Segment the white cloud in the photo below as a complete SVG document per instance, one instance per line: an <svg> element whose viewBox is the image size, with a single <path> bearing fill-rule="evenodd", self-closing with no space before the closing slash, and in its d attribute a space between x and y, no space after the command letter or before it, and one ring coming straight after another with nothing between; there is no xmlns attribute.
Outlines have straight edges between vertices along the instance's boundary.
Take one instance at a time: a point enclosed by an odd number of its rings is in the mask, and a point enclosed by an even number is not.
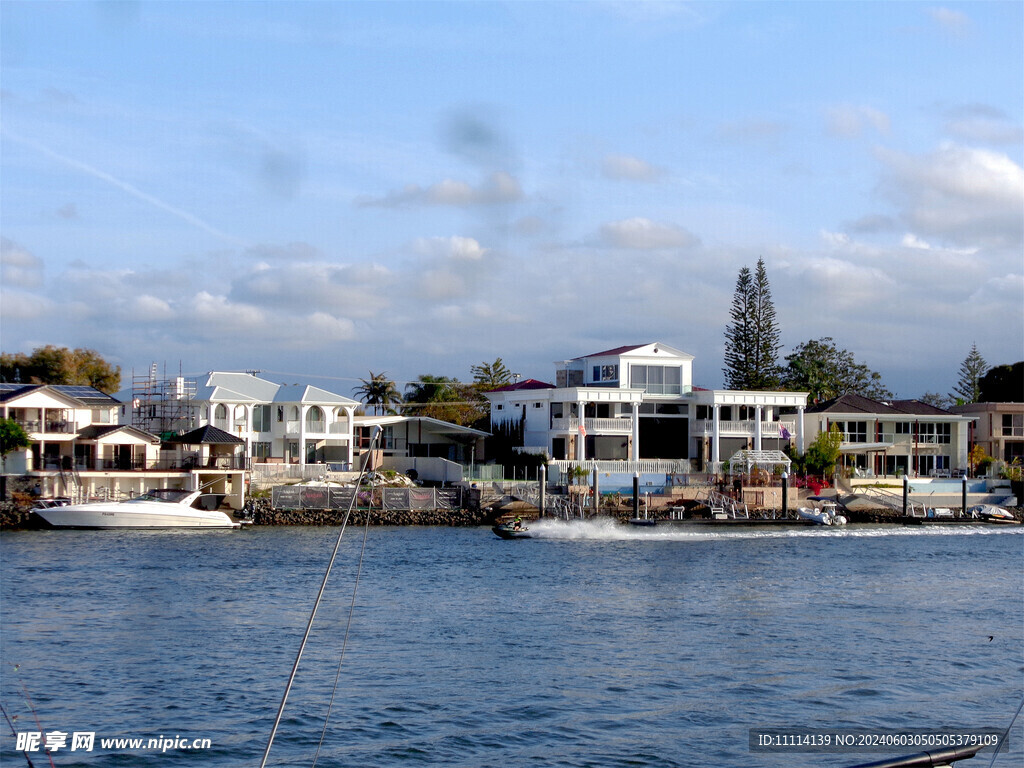
<svg viewBox="0 0 1024 768"><path fill-rule="evenodd" d="M928 13L934 21L946 31L958 36L963 36L970 32L972 25L970 18L962 12L943 7L934 7L928 9Z"/></svg>
<svg viewBox="0 0 1024 768"><path fill-rule="evenodd" d="M645 218L636 217L603 225L600 233L602 242L613 247L641 250L671 248L686 248L700 243L699 238L684 228L673 225L655 222Z"/></svg>
<svg viewBox="0 0 1024 768"><path fill-rule="evenodd" d="M464 261L481 261L488 252L475 238L457 236L449 237L430 237L418 238L413 245L415 251L423 255L440 258L449 258Z"/></svg>
<svg viewBox="0 0 1024 768"><path fill-rule="evenodd" d="M131 315L136 321L147 322L170 320L175 317L175 312L169 303L165 300L148 294L144 294L132 300L130 309Z"/></svg>
<svg viewBox="0 0 1024 768"><path fill-rule="evenodd" d="M369 317L377 314L386 304L386 288L392 281L392 275L387 269L374 265L342 265L325 262L274 265L260 264L252 272L235 277L230 285L229 295L232 300L248 304L270 307L290 313L313 310L335 313L341 310L348 317Z"/></svg>
<svg viewBox="0 0 1024 768"><path fill-rule="evenodd" d="M523 197L522 189L518 181L507 172L499 171L493 173L479 185L475 187L467 182L447 179L427 187L412 184L379 198L362 198L356 201L360 206L400 207L420 205L463 206L488 205L515 202Z"/></svg>
<svg viewBox="0 0 1024 768"><path fill-rule="evenodd" d="M5 286L31 289L40 287L43 283L43 261L36 256L7 238L3 236L0 240L0 278Z"/></svg>
<svg viewBox="0 0 1024 768"><path fill-rule="evenodd" d="M605 177L616 180L641 181L654 181L663 175L663 170L639 158L626 155L607 155L602 162L602 172Z"/></svg>
<svg viewBox="0 0 1024 768"><path fill-rule="evenodd" d="M847 104L842 104L829 107L826 111L826 125L830 134L843 138L859 138L869 127L880 134L887 134L890 129L890 118L883 112L870 106Z"/></svg>
<svg viewBox="0 0 1024 768"><path fill-rule="evenodd" d="M322 342L326 343L353 339L356 335L354 323L349 319L336 317L325 312L315 312L307 317L304 324L305 331L309 334L316 337Z"/></svg>
<svg viewBox="0 0 1024 768"><path fill-rule="evenodd" d="M931 246L925 241L910 233L906 233L901 240L901 245L907 248L910 248L922 250L930 250Z"/></svg>
<svg viewBox="0 0 1024 768"><path fill-rule="evenodd" d="M48 317L54 308L53 302L45 297L23 291L11 290L4 286L0 291L0 318L6 321L37 321Z"/></svg>
<svg viewBox="0 0 1024 768"><path fill-rule="evenodd" d="M902 218L915 232L927 237L944 239L956 244L972 247L986 245L1015 248L1020 246L1024 232L1024 170L1005 154L947 143L929 155L909 155L889 150L877 150L877 156L886 168L885 188L901 207Z"/></svg>

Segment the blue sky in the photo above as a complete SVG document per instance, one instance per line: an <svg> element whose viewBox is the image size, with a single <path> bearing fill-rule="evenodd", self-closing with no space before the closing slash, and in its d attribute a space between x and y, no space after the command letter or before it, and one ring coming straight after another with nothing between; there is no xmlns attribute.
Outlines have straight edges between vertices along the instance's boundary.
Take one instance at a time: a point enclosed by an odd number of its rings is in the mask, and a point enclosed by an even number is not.
<svg viewBox="0 0 1024 768"><path fill-rule="evenodd" d="M5 2L1 6L0 208L3 268L0 342L7 353L47 344L94 348L131 374L156 362L170 370L255 369L312 377L345 395L372 369L403 383L425 373L470 380L470 365L500 357L522 376L551 380L555 361L625 344L660 341L693 354L696 385L721 387L724 332L738 270L765 258L786 354L803 341L830 335L902 397L951 392L972 342L991 365L1024 358L1024 4L1019 2L589 3Z"/></svg>

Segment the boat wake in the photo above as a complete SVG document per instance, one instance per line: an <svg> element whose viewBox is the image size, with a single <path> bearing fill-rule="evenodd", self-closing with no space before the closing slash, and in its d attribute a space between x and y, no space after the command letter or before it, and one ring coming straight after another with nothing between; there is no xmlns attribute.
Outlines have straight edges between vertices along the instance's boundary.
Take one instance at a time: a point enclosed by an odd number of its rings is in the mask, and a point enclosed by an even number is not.
<svg viewBox="0 0 1024 768"><path fill-rule="evenodd" d="M568 521L558 520L536 520L529 523L529 538L543 540L616 541L697 541L731 539L850 538L1001 535L1009 534L1024 535L1024 528L1006 528L984 524L952 527L940 526L907 526L888 524L863 524L838 527L824 526L805 526L768 530L754 528L717 530L702 526L663 522L651 527L629 526L605 517L605 519Z"/></svg>

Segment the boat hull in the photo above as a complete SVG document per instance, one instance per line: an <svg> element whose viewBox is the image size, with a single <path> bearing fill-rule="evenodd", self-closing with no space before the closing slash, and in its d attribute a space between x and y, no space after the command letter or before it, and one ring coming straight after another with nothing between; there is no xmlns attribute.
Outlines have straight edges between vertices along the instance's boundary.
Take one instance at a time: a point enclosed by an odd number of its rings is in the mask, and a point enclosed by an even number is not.
<svg viewBox="0 0 1024 768"><path fill-rule="evenodd" d="M241 525L223 512L182 507L167 510L167 506L179 507L179 505L156 504L157 509L148 509L148 505L125 503L98 503L34 509L33 513L52 528L97 529L155 529L178 528L201 529L237 529Z"/></svg>
<svg viewBox="0 0 1024 768"><path fill-rule="evenodd" d="M533 538L528 529L524 528L516 530L510 526L502 525L497 525L492 527L492 531L498 536L503 539L522 539Z"/></svg>

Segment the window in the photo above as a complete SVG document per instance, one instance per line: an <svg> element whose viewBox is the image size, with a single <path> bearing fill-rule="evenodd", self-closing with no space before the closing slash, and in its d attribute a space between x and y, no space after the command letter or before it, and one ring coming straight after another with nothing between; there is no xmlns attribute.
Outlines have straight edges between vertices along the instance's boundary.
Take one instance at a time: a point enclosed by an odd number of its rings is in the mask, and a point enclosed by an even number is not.
<svg viewBox="0 0 1024 768"><path fill-rule="evenodd" d="M867 443L867 421L852 421L850 422L834 422L843 435L843 441L850 443Z"/></svg>
<svg viewBox="0 0 1024 768"><path fill-rule="evenodd" d="M924 443L937 443L948 444L951 440L951 425L948 423L941 424L928 423L920 424L918 440Z"/></svg>
<svg viewBox="0 0 1024 768"><path fill-rule="evenodd" d="M258 405L253 407L253 431L258 432L267 432L271 431L271 405Z"/></svg>
<svg viewBox="0 0 1024 768"><path fill-rule="evenodd" d="M313 406L307 411L306 418L306 427L309 431L316 432L323 432L325 419L323 410L318 406Z"/></svg>
<svg viewBox="0 0 1024 768"><path fill-rule="evenodd" d="M271 448L273 444L270 442L252 442L252 459L259 461L264 461L272 456ZM262 406L265 407L269 409L269 406Z"/></svg>
<svg viewBox="0 0 1024 768"><path fill-rule="evenodd" d="M111 413L109 409L92 409L92 423L97 424L107 424L111 423Z"/></svg>
<svg viewBox="0 0 1024 768"><path fill-rule="evenodd" d="M593 366L593 383L602 383L617 382L619 377L619 367L616 363L612 365L597 365Z"/></svg>
<svg viewBox="0 0 1024 768"><path fill-rule="evenodd" d="M227 420L227 407L222 403L216 405L215 412L215 420L223 422Z"/></svg>
<svg viewBox="0 0 1024 768"><path fill-rule="evenodd" d="M895 429L894 430L895 434L911 435L913 433L912 422L896 422L894 425Z"/></svg>
<svg viewBox="0 0 1024 768"><path fill-rule="evenodd" d="M681 368L677 366L633 365L630 369L630 387L642 389L651 395L673 395L682 393L681 380Z"/></svg>
<svg viewBox="0 0 1024 768"><path fill-rule="evenodd" d="M1005 436L1019 437L1024 436L1024 414L1002 414L1002 435Z"/></svg>
<svg viewBox="0 0 1024 768"><path fill-rule="evenodd" d="M533 403L533 407L538 409L543 408L544 404L540 402Z"/></svg>
<svg viewBox="0 0 1024 768"><path fill-rule="evenodd" d="M284 406L279 405L277 408L277 412L276 419L278 423L282 423L284 420Z"/></svg>

